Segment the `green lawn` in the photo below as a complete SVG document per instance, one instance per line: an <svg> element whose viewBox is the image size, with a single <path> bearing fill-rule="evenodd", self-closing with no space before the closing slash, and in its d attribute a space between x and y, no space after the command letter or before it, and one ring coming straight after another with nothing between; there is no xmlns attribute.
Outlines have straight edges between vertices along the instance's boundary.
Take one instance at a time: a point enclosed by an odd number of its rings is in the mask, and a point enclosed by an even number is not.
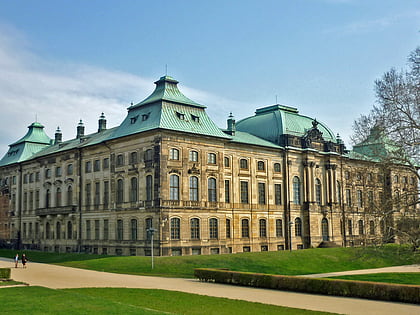
<svg viewBox="0 0 420 315"><path fill-rule="evenodd" d="M21 282L19 282L11 280L6 280L4 281L0 280L0 286L7 286L11 285L24 284Z"/></svg>
<svg viewBox="0 0 420 315"><path fill-rule="evenodd" d="M420 272L416 273L379 273L373 274L353 275L343 276L331 277L329 278L338 279L354 280L365 281L379 282L390 283L403 284L420 285Z"/></svg>
<svg viewBox="0 0 420 315"><path fill-rule="evenodd" d="M17 288L8 288L0 289L1 314L112 314L239 314L243 315L266 314L329 314L329 313L310 311L243 301L211 297L172 291L137 289L105 288L74 289L56 290L40 287L21 287Z"/></svg>
<svg viewBox="0 0 420 315"><path fill-rule="evenodd" d="M51 263L80 268L109 272L142 275L151 275L173 277L193 277L193 268L226 268L236 271L254 272L272 274L295 275L373 268L420 263L420 254L414 254L407 246L390 245L381 247L357 248L341 248L309 249L289 252L289 251L232 254L220 255L185 256L169 257L155 257L155 268L151 270L151 258L138 256L107 256L80 254L61 254L25 251L31 261ZM13 258L17 251L0 250L0 256Z"/></svg>

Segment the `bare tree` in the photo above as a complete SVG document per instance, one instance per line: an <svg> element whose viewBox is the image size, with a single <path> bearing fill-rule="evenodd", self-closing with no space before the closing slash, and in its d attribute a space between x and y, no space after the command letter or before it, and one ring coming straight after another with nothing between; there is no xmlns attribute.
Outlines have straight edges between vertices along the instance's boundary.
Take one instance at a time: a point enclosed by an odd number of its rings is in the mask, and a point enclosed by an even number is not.
<svg viewBox="0 0 420 315"><path fill-rule="evenodd" d="M383 188L383 197L375 201L367 211L381 220L382 243L388 242L396 236L403 242L410 243L415 251L419 246L419 234L420 218L418 214L419 199L420 133L420 47L418 47L408 56L408 69L398 71L393 68L387 72L379 79L375 81L376 103L369 114L360 116L354 123L352 141L355 145L354 149L363 148L365 154L369 155L372 160L380 164L380 169L384 179ZM410 182L400 186L400 192L393 191L392 185L393 179L391 173L397 168L402 172L410 174Z"/></svg>

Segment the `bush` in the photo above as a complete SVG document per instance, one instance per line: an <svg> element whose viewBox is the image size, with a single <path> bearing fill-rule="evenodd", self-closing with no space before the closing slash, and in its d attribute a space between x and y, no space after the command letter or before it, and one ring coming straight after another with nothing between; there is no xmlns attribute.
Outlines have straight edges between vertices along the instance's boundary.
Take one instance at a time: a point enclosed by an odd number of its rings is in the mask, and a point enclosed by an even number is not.
<svg viewBox="0 0 420 315"><path fill-rule="evenodd" d="M10 268L0 268L0 279L10 279L11 272Z"/></svg>
<svg viewBox="0 0 420 315"><path fill-rule="evenodd" d="M195 269L195 276L201 281L210 281L212 282L274 289L309 293L353 297L389 301L413 303L420 304L420 286L410 285L391 284L371 282L345 280L337 279L306 278L304 277L272 275L219 270L213 269Z"/></svg>

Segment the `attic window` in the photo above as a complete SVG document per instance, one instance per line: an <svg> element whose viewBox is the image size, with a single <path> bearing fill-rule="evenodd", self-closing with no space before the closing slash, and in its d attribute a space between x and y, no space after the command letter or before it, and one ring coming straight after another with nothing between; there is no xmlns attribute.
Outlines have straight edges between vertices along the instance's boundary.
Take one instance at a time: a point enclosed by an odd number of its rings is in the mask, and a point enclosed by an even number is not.
<svg viewBox="0 0 420 315"><path fill-rule="evenodd" d="M191 117L192 121L197 122L199 122L199 116L194 116L196 115L191 114Z"/></svg>
<svg viewBox="0 0 420 315"><path fill-rule="evenodd" d="M132 124L136 123L136 122L138 119L139 115L137 115L135 116L130 118L130 123Z"/></svg>
<svg viewBox="0 0 420 315"><path fill-rule="evenodd" d="M185 114L177 112L176 113L177 117L181 120L185 120Z"/></svg>
<svg viewBox="0 0 420 315"><path fill-rule="evenodd" d="M8 156L12 156L17 154L19 151L19 149L15 149L15 150L8 152Z"/></svg>
<svg viewBox="0 0 420 315"><path fill-rule="evenodd" d="M150 115L150 111L149 113L145 114L142 115L142 121L144 121L148 119Z"/></svg>

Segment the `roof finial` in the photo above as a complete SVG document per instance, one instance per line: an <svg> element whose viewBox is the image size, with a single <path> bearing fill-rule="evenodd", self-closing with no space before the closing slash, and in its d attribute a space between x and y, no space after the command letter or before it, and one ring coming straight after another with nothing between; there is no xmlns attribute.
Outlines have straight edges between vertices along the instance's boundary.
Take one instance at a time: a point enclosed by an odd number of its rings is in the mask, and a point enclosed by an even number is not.
<svg viewBox="0 0 420 315"><path fill-rule="evenodd" d="M167 76L167 68L168 68L166 63L165 66L165 76Z"/></svg>
<svg viewBox="0 0 420 315"><path fill-rule="evenodd" d="M275 102L276 106L278 104L277 95L275 95L276 104Z"/></svg>

